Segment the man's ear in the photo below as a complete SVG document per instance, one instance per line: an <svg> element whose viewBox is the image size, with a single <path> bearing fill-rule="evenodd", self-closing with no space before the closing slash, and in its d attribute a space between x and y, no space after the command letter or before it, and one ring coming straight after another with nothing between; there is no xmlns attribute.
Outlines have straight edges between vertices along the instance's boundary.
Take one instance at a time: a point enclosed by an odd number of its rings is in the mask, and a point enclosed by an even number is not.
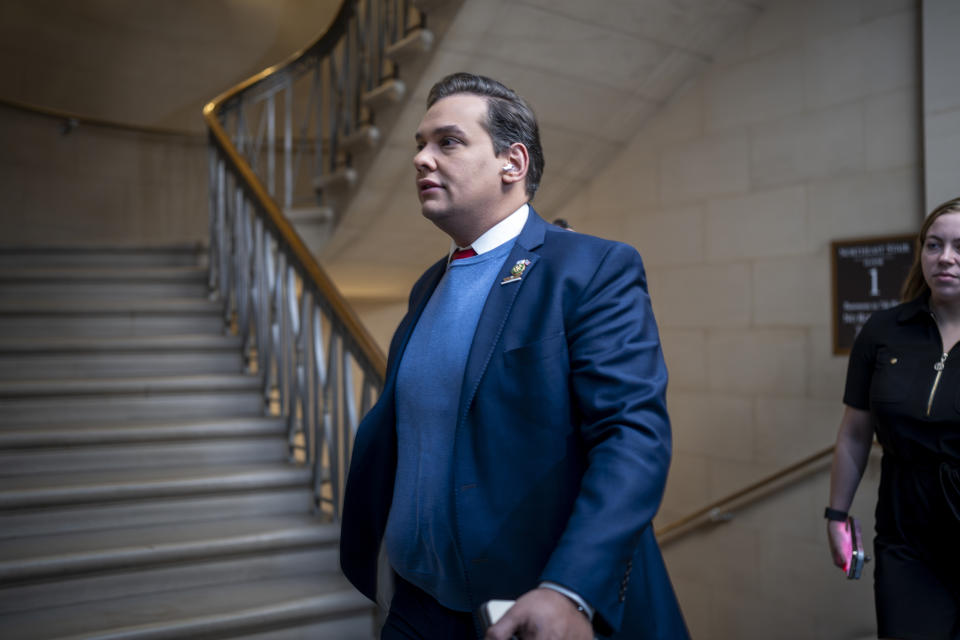
<svg viewBox="0 0 960 640"><path fill-rule="evenodd" d="M503 160L502 175L502 180L504 184L511 184L524 181L529 167L529 154L525 145L518 142L513 144L500 156Z"/></svg>

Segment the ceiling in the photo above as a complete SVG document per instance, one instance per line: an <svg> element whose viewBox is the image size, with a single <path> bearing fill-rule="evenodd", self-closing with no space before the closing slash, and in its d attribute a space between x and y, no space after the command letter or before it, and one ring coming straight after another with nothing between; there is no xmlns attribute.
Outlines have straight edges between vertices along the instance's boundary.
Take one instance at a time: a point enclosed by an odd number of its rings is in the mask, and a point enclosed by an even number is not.
<svg viewBox="0 0 960 640"><path fill-rule="evenodd" d="M762 0L606 0L597 3L578 0L466 0L436 47L419 85L415 87L333 237L320 258L344 293L352 299L404 299L416 277L447 250L449 240L420 215L412 177L413 133L422 115L428 88L441 77L455 71L476 72L500 80L528 99L538 115L547 168L534 205L548 220L623 149L645 121L713 60L725 41L747 27L762 12Z"/></svg>
<svg viewBox="0 0 960 640"><path fill-rule="evenodd" d="M645 121L711 62L723 45L757 18L767 0L420 0L442 8L427 17L441 34L418 85L409 86L409 98L394 116L395 123L320 258L344 293L355 300L403 300L417 275L447 249L447 238L421 217L413 183L413 132L422 116L428 88L443 75L462 70L484 74L500 80L526 97L538 114L547 167L534 205L548 220L623 149ZM4 82L4 97L107 119L202 132L200 109L214 94L288 56L321 33L340 7L339 0L5 0L0 3L0 60L9 72Z"/></svg>
<svg viewBox="0 0 960 640"><path fill-rule="evenodd" d="M201 107L218 93L289 56L323 33L339 8L342 0L1 0L0 5L0 62L5 71L2 92L4 98L108 120L204 133Z"/></svg>

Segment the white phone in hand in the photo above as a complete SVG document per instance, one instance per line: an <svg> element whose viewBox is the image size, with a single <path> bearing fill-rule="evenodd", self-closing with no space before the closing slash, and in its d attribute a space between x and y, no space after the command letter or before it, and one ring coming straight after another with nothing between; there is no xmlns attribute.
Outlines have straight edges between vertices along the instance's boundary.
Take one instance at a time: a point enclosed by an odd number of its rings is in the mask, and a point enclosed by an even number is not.
<svg viewBox="0 0 960 640"><path fill-rule="evenodd" d="M478 613L484 632L488 628L493 625L512 607L515 602L514 600L500 600L494 599L486 602L480 606Z"/></svg>

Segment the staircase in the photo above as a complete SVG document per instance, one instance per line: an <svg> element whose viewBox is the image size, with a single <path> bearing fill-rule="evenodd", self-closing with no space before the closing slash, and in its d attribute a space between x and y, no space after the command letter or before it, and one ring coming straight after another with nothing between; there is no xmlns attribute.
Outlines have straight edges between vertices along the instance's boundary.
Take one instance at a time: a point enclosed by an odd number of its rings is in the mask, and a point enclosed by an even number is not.
<svg viewBox="0 0 960 640"><path fill-rule="evenodd" d="M286 423L265 413L261 378L247 373L239 337L224 332L223 306L207 298L205 254L192 246L161 249L49 249L0 251L0 636L6 639L289 638L369 639L374 637L372 607L340 576L337 560L339 527L327 516L315 514L311 471L290 461Z"/></svg>

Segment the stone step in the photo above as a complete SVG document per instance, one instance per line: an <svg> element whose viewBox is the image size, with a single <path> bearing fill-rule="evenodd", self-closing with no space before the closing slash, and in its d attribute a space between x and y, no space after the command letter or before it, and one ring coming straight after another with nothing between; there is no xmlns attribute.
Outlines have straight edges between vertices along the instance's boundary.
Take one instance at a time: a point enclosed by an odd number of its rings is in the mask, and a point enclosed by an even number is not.
<svg viewBox="0 0 960 640"><path fill-rule="evenodd" d="M397 105L406 95L407 91L405 83L402 80L391 78L369 91L364 92L361 96L361 101L364 105L375 112L387 109Z"/></svg>
<svg viewBox="0 0 960 640"><path fill-rule="evenodd" d="M6 477L21 475L165 467L170 468L246 464L262 464L279 463L288 459L289 449L283 438L236 438L206 441L132 444L118 444L82 447L68 446L12 451L0 451L0 481Z"/></svg>
<svg viewBox="0 0 960 640"><path fill-rule="evenodd" d="M433 47L435 40L433 32L427 29L419 28L410 32L403 38L391 45L385 50L384 55L388 58L397 63L402 64L409 61L413 58L420 57L430 52Z"/></svg>
<svg viewBox="0 0 960 640"><path fill-rule="evenodd" d="M175 420L194 418L252 416L262 415L263 405L260 380L256 376L213 374L194 376L66 379L60 380L0 380L0 424L14 427L67 421L87 424L158 419Z"/></svg>
<svg viewBox="0 0 960 640"><path fill-rule="evenodd" d="M66 284L77 283L111 283L118 284L142 282L183 282L206 281L208 272L206 268L195 266L178 266L166 267L94 266L90 267L70 266L45 266L11 267L0 268L0 285L19 282L35 283L61 282Z"/></svg>
<svg viewBox="0 0 960 640"><path fill-rule="evenodd" d="M50 378L132 376L221 373L241 373L244 366L240 337L208 334L202 335L96 337L45 337L0 339L0 380Z"/></svg>
<svg viewBox="0 0 960 640"><path fill-rule="evenodd" d="M341 640L374 640L380 637L375 608L371 608L365 612L348 618L331 621L326 621L252 634L246 634L242 636L243 640L303 640L317 638L323 639L327 638Z"/></svg>
<svg viewBox="0 0 960 640"><path fill-rule="evenodd" d="M154 299L158 297L202 297L208 293L206 269L191 267L169 267L165 268L46 268L0 269L0 300L95 298L101 299L138 298Z"/></svg>
<svg viewBox="0 0 960 640"><path fill-rule="evenodd" d="M43 379L6 381L0 382L0 398L23 398L40 397L49 398L83 396L91 396L156 395L164 393L181 393L215 391L225 392L254 390L259 389L260 381L256 376L236 374L230 375L165 376L90 379L86 378L74 378L59 380L49 380Z"/></svg>
<svg viewBox="0 0 960 640"><path fill-rule="evenodd" d="M109 600L0 616L0 625L11 640L42 640L52 638L66 638L92 640L156 640L160 638L237 637L258 640L280 640L298 638L325 638L331 640L373 640L374 634L371 603L353 590L341 576L316 571L303 575L205 588L183 589L144 596L121 597Z"/></svg>
<svg viewBox="0 0 960 640"><path fill-rule="evenodd" d="M235 418L155 422L147 422L107 425L87 424L34 425L28 428L0 428L0 450L66 446L86 446L95 445L204 440L238 437L248 438L274 436L282 437L286 431L284 419L269 417L241 417Z"/></svg>
<svg viewBox="0 0 960 640"><path fill-rule="evenodd" d="M312 489L304 482L297 486L270 488L252 488L241 492L206 495L136 499L111 502L47 507L21 508L0 512L0 539L99 530L109 526L121 528L148 526L170 522L184 523L218 519L287 514L303 514L312 512L314 506Z"/></svg>
<svg viewBox="0 0 960 640"><path fill-rule="evenodd" d="M267 631L262 633L246 634L242 636L243 640L303 640L317 638L323 639L352 640L373 640L380 638L379 625L377 621L376 608L371 606L367 611L347 618L303 624L299 626Z"/></svg>
<svg viewBox="0 0 960 640"><path fill-rule="evenodd" d="M6 339L37 337L87 336L93 337L150 336L178 334L223 334L225 325L221 303L199 298L159 298L157 299L108 300L64 299L58 301L38 300L0 300L0 334Z"/></svg>
<svg viewBox="0 0 960 640"><path fill-rule="evenodd" d="M339 533L339 526L325 523L308 515L284 515L185 523L174 522L147 527L115 528L96 531L5 539L0 546L0 586L82 574L126 570L147 570L151 567L231 556L298 548L336 546Z"/></svg>
<svg viewBox="0 0 960 640"><path fill-rule="evenodd" d="M11 513L15 510L86 505L194 496L219 496L261 490L308 487L312 480L312 472L309 468L283 464L268 465L237 465L214 467L209 466L166 469L133 469L89 472L38 474L5 478L0 486L0 512Z"/></svg>
<svg viewBox="0 0 960 640"><path fill-rule="evenodd" d="M206 259L206 253L203 247L195 245L176 245L172 246L138 247L69 247L65 246L37 247L0 247L0 268L39 267L107 267L130 268L190 266L201 266Z"/></svg>
<svg viewBox="0 0 960 640"><path fill-rule="evenodd" d="M344 189L350 189L355 186L359 177L358 173L353 169L349 167L344 167L332 172L316 176L312 180L313 188L320 191L339 188Z"/></svg>
<svg viewBox="0 0 960 640"><path fill-rule="evenodd" d="M206 353L225 351L240 351L241 341L238 336L201 334L179 334L181 335L98 337L86 337L64 336L26 339L11 339L0 336L0 355L36 355L52 353L108 353L123 352L146 353L161 353L172 350Z"/></svg>
<svg viewBox="0 0 960 640"><path fill-rule="evenodd" d="M223 587L232 584L302 575L313 571L336 572L338 565L338 550L334 543L271 549L265 541L261 550L232 554L225 551L222 555L191 559L167 564L148 565L60 576L55 578L15 583L0 587L0 616L11 613L88 603L120 597L143 595L208 586Z"/></svg>
<svg viewBox="0 0 960 640"><path fill-rule="evenodd" d="M373 149L379 144L381 137L381 133L378 127L368 124L361 125L350 134L344 137L340 141L340 147L344 152L351 153L360 153Z"/></svg>
<svg viewBox="0 0 960 640"><path fill-rule="evenodd" d="M307 515L276 515L211 521L162 523L146 527L118 528L0 540L0 614L89 602L132 594L148 594L205 585L225 584L303 574L316 571L335 572L338 566L337 542L340 527Z"/></svg>

